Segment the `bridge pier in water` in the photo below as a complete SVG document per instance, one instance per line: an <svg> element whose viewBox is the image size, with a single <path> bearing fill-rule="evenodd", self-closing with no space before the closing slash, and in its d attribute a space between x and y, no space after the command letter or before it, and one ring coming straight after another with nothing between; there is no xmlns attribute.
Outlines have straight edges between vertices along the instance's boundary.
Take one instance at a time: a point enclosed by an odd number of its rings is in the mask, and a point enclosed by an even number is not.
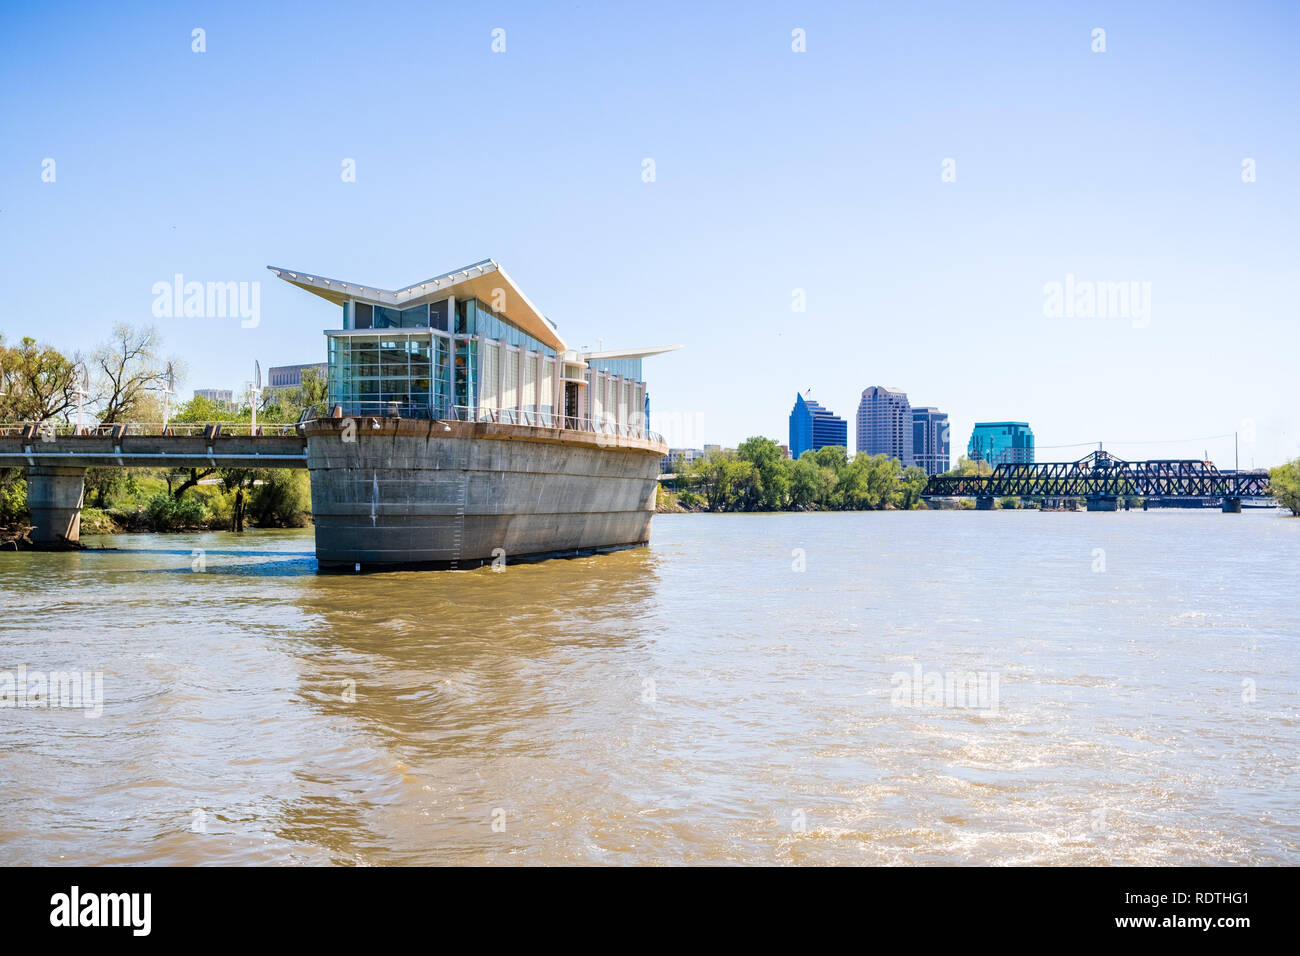
<svg viewBox="0 0 1300 956"><path fill-rule="evenodd" d="M994 510L994 498L990 496L977 496L975 499L975 510L982 511Z"/></svg>
<svg viewBox="0 0 1300 956"><path fill-rule="evenodd" d="M1240 514L1242 511L1242 499L1239 497L1225 497L1222 502L1222 512Z"/></svg>
<svg viewBox="0 0 1300 956"><path fill-rule="evenodd" d="M1087 497L1086 510L1090 512L1114 512L1119 510L1119 500L1118 496L1105 495L1093 495Z"/></svg>
<svg viewBox="0 0 1300 956"><path fill-rule="evenodd" d="M83 504L85 467L54 465L32 465L27 468L28 509L33 527L29 536L35 546L48 548L75 547L79 541L81 511Z"/></svg>

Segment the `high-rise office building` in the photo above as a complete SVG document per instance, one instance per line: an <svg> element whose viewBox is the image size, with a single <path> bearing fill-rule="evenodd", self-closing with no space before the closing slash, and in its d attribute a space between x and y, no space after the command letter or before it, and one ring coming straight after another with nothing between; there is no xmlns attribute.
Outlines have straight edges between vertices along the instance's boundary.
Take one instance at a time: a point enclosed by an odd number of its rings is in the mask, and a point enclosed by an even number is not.
<svg viewBox="0 0 1300 956"><path fill-rule="evenodd" d="M871 386L863 391L857 414L857 436L856 453L870 455L883 454L898 459L904 467L913 464L913 414L907 395L901 389L881 386Z"/></svg>
<svg viewBox="0 0 1300 956"><path fill-rule="evenodd" d="M1034 463L1034 436L1027 422L1002 421L998 422L980 422L975 424L969 444L967 455L972 460L981 459L994 466L1004 463Z"/></svg>
<svg viewBox="0 0 1300 956"><path fill-rule="evenodd" d="M327 378L328 363L310 363L296 365L271 367L268 371L268 376L266 386L268 391L283 388L301 387L303 373L309 369L314 370L322 382Z"/></svg>
<svg viewBox="0 0 1300 956"><path fill-rule="evenodd" d="M233 404L233 391L230 389L205 389L195 389L193 393L194 397L202 397L218 405L228 408Z"/></svg>
<svg viewBox="0 0 1300 956"><path fill-rule="evenodd" d="M934 407L917 407L912 409L913 463L931 475L942 474L950 469L949 419L947 414Z"/></svg>
<svg viewBox="0 0 1300 956"><path fill-rule="evenodd" d="M798 459L804 451L813 450L832 445L847 447L847 422L804 395L799 393L789 419L789 445L792 458Z"/></svg>

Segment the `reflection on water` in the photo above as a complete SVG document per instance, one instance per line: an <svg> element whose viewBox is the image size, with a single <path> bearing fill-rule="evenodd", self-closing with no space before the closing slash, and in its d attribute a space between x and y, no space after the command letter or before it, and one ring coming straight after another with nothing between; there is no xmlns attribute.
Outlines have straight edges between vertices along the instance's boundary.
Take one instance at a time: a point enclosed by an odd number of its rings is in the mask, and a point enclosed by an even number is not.
<svg viewBox="0 0 1300 956"><path fill-rule="evenodd" d="M1085 863L1296 862L1296 763L1300 614L1292 596L1300 523L1269 514L1167 513L1102 515L933 512L853 515L659 516L651 549L583 559L460 572L317 576L309 532L106 537L103 552L0 555L0 668L103 670L106 702L98 720L73 709L0 709L0 770L7 783L0 823L0 863L570 863L574 862ZM897 695L901 678L971 673L995 674L999 695L995 711Z"/></svg>

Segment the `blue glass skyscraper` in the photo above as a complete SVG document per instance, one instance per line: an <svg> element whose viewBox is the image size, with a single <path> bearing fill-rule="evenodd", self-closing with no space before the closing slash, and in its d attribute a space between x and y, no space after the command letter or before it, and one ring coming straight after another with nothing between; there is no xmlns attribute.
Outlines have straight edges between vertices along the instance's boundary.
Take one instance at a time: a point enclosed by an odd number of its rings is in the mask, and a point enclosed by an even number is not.
<svg viewBox="0 0 1300 956"><path fill-rule="evenodd" d="M980 422L975 424L968 447L968 458L974 461L981 459L994 466L1004 463L1031 463L1035 462L1034 447L1034 436L1027 422L1002 421L998 422Z"/></svg>
<svg viewBox="0 0 1300 956"><path fill-rule="evenodd" d="M789 445L792 458L797 459L806 451L832 445L847 447L847 422L821 406L818 402L799 394L789 418Z"/></svg>

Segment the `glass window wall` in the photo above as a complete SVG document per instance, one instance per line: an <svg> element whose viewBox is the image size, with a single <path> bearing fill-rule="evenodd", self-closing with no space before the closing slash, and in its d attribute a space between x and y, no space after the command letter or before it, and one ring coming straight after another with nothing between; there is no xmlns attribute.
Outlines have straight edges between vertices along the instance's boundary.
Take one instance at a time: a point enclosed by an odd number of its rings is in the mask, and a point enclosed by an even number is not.
<svg viewBox="0 0 1300 956"><path fill-rule="evenodd" d="M330 403L344 406L345 414L366 415L383 415L395 412L405 417L427 417L439 409L445 409L450 380L449 343L444 337L427 334L397 332L375 335L330 336L328 352L329 362L328 382Z"/></svg>

